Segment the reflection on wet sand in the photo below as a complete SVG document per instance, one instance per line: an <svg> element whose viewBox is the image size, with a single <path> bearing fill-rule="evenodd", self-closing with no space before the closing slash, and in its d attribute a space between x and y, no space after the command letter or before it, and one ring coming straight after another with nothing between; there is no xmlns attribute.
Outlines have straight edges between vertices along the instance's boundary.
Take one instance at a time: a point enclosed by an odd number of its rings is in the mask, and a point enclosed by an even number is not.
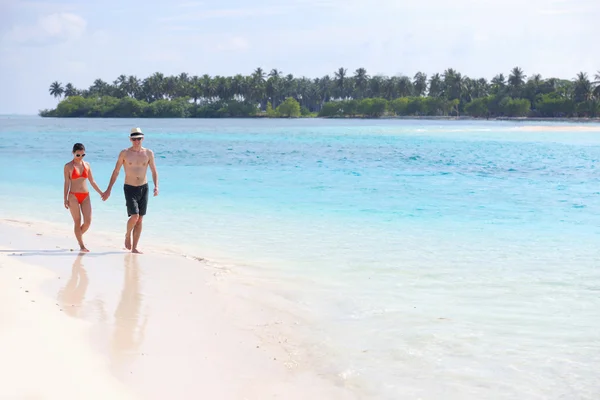
<svg viewBox="0 0 600 400"><path fill-rule="evenodd" d="M64 288L58 292L58 299L61 304L64 311L66 313L72 317L81 317L80 313L82 308L82 304L88 287L89 282L86 270L83 268L82 259L85 253L81 253L76 257L72 267L71 275Z"/></svg>
<svg viewBox="0 0 600 400"><path fill-rule="evenodd" d="M139 354L139 348L144 338L144 333L147 320L146 318L138 330L138 323L142 300L142 295L140 289L140 274L138 256L130 253L127 253L124 259L124 285L121 294L120 300L115 311L115 316L114 329L111 341L111 358L114 367L123 367L134 360Z"/></svg>
<svg viewBox="0 0 600 400"><path fill-rule="evenodd" d="M139 325L143 296L141 292L139 260L137 255L129 253L124 256L124 276L123 285L118 303L114 313L114 322L112 328L112 333L108 334L110 343L109 353L114 374L122 378L130 374L129 367L140 354L140 347L144 339L147 318ZM82 312L89 281L87 273L83 266L82 259L86 253L78 254L73 263L70 277L64 287L58 291L57 296L63 310L71 317L86 319ZM92 302L99 324L95 331L99 332L104 331L103 337L107 332L103 328L111 328L110 319L106 310L106 302L99 298Z"/></svg>

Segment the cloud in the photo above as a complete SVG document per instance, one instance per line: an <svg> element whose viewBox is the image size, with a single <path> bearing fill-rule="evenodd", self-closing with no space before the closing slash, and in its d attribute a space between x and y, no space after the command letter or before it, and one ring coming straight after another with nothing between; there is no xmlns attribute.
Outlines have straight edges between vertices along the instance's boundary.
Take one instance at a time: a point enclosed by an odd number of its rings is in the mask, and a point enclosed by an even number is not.
<svg viewBox="0 0 600 400"><path fill-rule="evenodd" d="M38 18L37 24L31 25L16 25L3 36L3 42L20 45L43 45L60 43L78 38L82 36L86 30L87 22L81 16L71 13L55 13Z"/></svg>
<svg viewBox="0 0 600 400"><path fill-rule="evenodd" d="M63 11L72 10L77 8L77 4L73 3L63 2L41 1L22 1L22 0L18 2L18 6L22 9L39 12L57 12L57 10ZM13 1L9 0L7 1Z"/></svg>
<svg viewBox="0 0 600 400"><path fill-rule="evenodd" d="M283 14L292 9L289 7L270 7L266 8L255 7L251 8L239 8L219 9L205 10L200 12L183 14L167 17L160 18L159 21L163 22L184 21L191 21L226 18L244 18L268 16Z"/></svg>

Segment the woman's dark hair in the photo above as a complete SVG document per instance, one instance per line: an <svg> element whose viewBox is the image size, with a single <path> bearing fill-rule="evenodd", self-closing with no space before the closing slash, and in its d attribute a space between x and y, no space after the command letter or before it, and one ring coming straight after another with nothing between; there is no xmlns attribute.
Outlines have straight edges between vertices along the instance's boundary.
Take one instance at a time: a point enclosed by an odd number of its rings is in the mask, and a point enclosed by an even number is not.
<svg viewBox="0 0 600 400"><path fill-rule="evenodd" d="M73 147L73 153L74 153L81 150L85 151L85 146L81 143L75 143Z"/></svg>

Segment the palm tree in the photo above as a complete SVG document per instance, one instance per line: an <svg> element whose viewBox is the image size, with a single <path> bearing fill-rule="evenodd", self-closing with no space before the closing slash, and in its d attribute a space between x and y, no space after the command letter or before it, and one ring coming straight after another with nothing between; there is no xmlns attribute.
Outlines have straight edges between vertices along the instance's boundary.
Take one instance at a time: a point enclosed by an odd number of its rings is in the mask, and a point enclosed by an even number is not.
<svg viewBox="0 0 600 400"><path fill-rule="evenodd" d="M445 97L449 100L460 99L462 92L464 88L464 80L461 74L451 68L450 68L445 71L444 70L443 79L445 91L444 90Z"/></svg>
<svg viewBox="0 0 600 400"><path fill-rule="evenodd" d="M126 92L127 78L124 74L121 74L115 81L115 85L118 85L119 88L124 90Z"/></svg>
<svg viewBox="0 0 600 400"><path fill-rule="evenodd" d="M346 91L348 86L346 77L347 69L341 67L334 73L335 77L335 95L337 98L344 99L346 98Z"/></svg>
<svg viewBox="0 0 600 400"><path fill-rule="evenodd" d="M292 74L289 74L284 77L283 84L283 97L294 97L295 94L297 89L297 82Z"/></svg>
<svg viewBox="0 0 600 400"><path fill-rule="evenodd" d="M591 83L594 86L593 93L596 98L596 99L600 99L600 70L598 70L594 77L595 81Z"/></svg>
<svg viewBox="0 0 600 400"><path fill-rule="evenodd" d="M517 67L514 67L509 75L508 82L509 86L517 87L523 85L525 81L526 76L523 72L521 68Z"/></svg>
<svg viewBox="0 0 600 400"><path fill-rule="evenodd" d="M473 94L474 98L480 98L488 96L490 90L490 86L485 78L479 78L474 84L473 90Z"/></svg>
<svg viewBox="0 0 600 400"><path fill-rule="evenodd" d="M319 82L318 85L319 83L320 92L322 96L322 103L329 102L331 99L333 95L333 81L329 75L325 75Z"/></svg>
<svg viewBox="0 0 600 400"><path fill-rule="evenodd" d="M388 100L398 97L397 93L398 93L399 78L397 77L387 78L387 77L383 79L383 84L381 88L382 89L379 97L382 97Z"/></svg>
<svg viewBox="0 0 600 400"><path fill-rule="evenodd" d="M472 101L475 97L474 98L475 87L476 81L475 81L468 77L464 77L464 89L461 94L461 101L465 103L468 103Z"/></svg>
<svg viewBox="0 0 600 400"><path fill-rule="evenodd" d="M93 84L89 89L91 95L98 96L98 97L103 96L109 95L112 90L111 91L111 86L106 82L101 79L96 79Z"/></svg>
<svg viewBox="0 0 600 400"><path fill-rule="evenodd" d="M69 97L76 96L78 92L76 88L71 84L73 83L67 83L67 84L64 89L64 95L65 97Z"/></svg>
<svg viewBox="0 0 600 400"><path fill-rule="evenodd" d="M281 71L281 70L276 69L272 69L269 74L268 76L270 77L279 78L283 75Z"/></svg>
<svg viewBox="0 0 600 400"><path fill-rule="evenodd" d="M579 72L574 80L573 84L573 100L578 103L587 101L591 100L594 96L593 91L594 90L592 84L588 78L587 74L583 72Z"/></svg>
<svg viewBox="0 0 600 400"><path fill-rule="evenodd" d="M514 98L522 96L521 89L525 82L526 75L523 73L522 69L518 67L514 67L509 75L508 82L509 89L512 97Z"/></svg>
<svg viewBox="0 0 600 400"><path fill-rule="evenodd" d="M122 87L125 92L129 97L138 98L141 89L141 85L140 81L137 77L130 75L132 76L127 77L124 82Z"/></svg>
<svg viewBox="0 0 600 400"><path fill-rule="evenodd" d="M200 90L203 102L212 102L214 98L216 93L215 86L212 79L210 75L204 74L200 79L200 84L201 90Z"/></svg>
<svg viewBox="0 0 600 400"><path fill-rule="evenodd" d="M410 78L406 76L400 76L395 79L397 92L393 94L395 95L389 100L399 97L408 97L414 95L414 87L412 82Z"/></svg>
<svg viewBox="0 0 600 400"><path fill-rule="evenodd" d="M242 74L238 74L229 80L229 85L230 89L233 94L234 98L239 101L242 101L246 99L248 95L248 91L245 78Z"/></svg>
<svg viewBox="0 0 600 400"><path fill-rule="evenodd" d="M252 76L257 82L264 82L266 77L266 75L262 68L258 67L260 68L256 68Z"/></svg>
<svg viewBox="0 0 600 400"><path fill-rule="evenodd" d="M64 90L62 86L62 84L57 81L54 81L50 86L49 90L50 94L56 98L62 96L64 92Z"/></svg>
<svg viewBox="0 0 600 400"><path fill-rule="evenodd" d="M497 75L491 80L491 92L495 95L499 94L499 93L503 92L506 86L506 81L505 76L501 73Z"/></svg>
<svg viewBox="0 0 600 400"><path fill-rule="evenodd" d="M419 97L425 95L425 94L427 90L427 75L421 72L417 72L414 77L413 80L414 90L414 94Z"/></svg>
<svg viewBox="0 0 600 400"><path fill-rule="evenodd" d="M355 72L354 78L354 82L355 92L354 98L359 99L364 98L367 90L369 77L365 68L358 68Z"/></svg>
<svg viewBox="0 0 600 400"><path fill-rule="evenodd" d="M428 96L436 98L442 96L444 92L444 87L443 82L439 73L437 73L431 76L429 83L429 89Z"/></svg>

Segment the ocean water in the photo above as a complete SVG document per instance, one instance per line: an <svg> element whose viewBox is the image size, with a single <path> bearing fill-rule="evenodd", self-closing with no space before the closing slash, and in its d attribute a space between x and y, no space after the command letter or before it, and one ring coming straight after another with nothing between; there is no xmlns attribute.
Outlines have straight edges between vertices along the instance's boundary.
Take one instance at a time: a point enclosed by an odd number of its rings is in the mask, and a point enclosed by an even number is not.
<svg viewBox="0 0 600 400"><path fill-rule="evenodd" d="M284 299L289 312L309 316L310 324L296 332L317 372L353 389L365 399L594 399L600 398L600 257L597 244L600 238L600 131L572 131L569 124L553 124L553 129L520 130L526 123L471 121L349 120L113 120L43 119L35 117L0 117L0 218L41 219L71 226L70 216L62 205L62 166L71 159L72 143L83 142L98 185L105 189L120 149L127 148L129 128L139 125L146 133L145 145L156 153L161 193L150 201L141 246L156 243L228 266L239 280L267 299ZM93 191L94 229L122 234L126 217L121 174L108 201L103 203Z"/></svg>

